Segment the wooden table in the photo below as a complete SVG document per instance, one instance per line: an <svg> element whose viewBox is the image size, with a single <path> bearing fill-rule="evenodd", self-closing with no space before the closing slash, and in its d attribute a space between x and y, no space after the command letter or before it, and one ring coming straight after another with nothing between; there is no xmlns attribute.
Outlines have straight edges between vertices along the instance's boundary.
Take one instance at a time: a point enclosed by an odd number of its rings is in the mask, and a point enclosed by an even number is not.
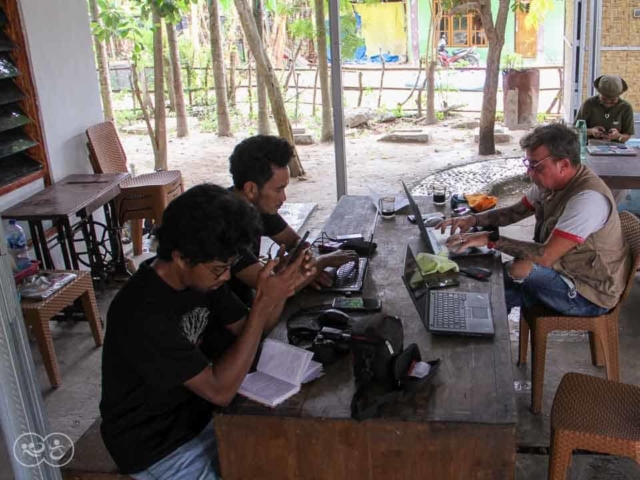
<svg viewBox="0 0 640 480"><path fill-rule="evenodd" d="M239 397L222 413L215 416L214 421L218 434L220 459L225 480L254 478L267 479L510 479L514 478L516 411L508 324L500 256L462 259L459 264L470 263L493 268L492 282L484 283L462 277L460 289L490 292L496 334L494 338L433 336L426 331L401 280L406 243L411 243L415 253L422 250L417 227L408 222L405 214L390 220L378 220L374 238L378 245L369 270L363 297L377 296L382 300L383 312L402 317L406 345L417 342L424 360L442 358L442 363L435 377L433 391L420 392L410 403L398 403L385 408L380 418L358 422L350 418L350 403L355 389L350 356L326 368L325 376L303 387L302 391L275 409L269 409ZM375 210L368 197L344 196L324 227L328 234L369 233L376 223ZM288 309L329 302L334 295L305 292L294 299ZM280 322L271 336L287 341L285 322ZM423 198L417 198L425 213L435 208Z"/></svg>
<svg viewBox="0 0 640 480"><path fill-rule="evenodd" d="M56 245L60 245L66 270L78 270L80 262L90 267L94 275L105 277L108 265L100 249L107 249L116 272L126 273L117 213L115 207L115 199L120 192L119 183L130 176L127 172L117 174L78 174L69 176L54 185L43 190L1 213L3 218L28 221L32 240L37 259L48 269L56 269L49 250ZM92 214L102 206L105 214L105 228L108 233L108 245L98 239ZM57 231L57 236L52 239L53 244L47 239L43 224L50 220ZM75 246L75 235L79 229L82 233L83 239L87 252L77 252ZM82 255L87 255L87 260L80 259Z"/></svg>
<svg viewBox="0 0 640 480"><path fill-rule="evenodd" d="M640 156L595 156L587 153L586 163L611 189L616 189L620 190L627 189L640 189Z"/></svg>

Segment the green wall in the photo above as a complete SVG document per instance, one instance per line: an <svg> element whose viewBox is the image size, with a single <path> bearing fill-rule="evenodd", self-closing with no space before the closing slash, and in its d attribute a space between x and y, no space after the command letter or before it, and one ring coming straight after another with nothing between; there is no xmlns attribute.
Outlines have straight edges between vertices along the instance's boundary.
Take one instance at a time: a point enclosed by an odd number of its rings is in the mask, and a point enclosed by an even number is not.
<svg viewBox="0 0 640 480"><path fill-rule="evenodd" d="M561 64L563 57L564 8L564 0L557 0L553 1L554 8L547 15L546 19L540 27L539 36L542 40L544 47L536 59L527 60L526 63L545 64ZM408 0L418 2L420 55L424 57L426 53L428 32L431 15L430 0ZM505 33L505 42L502 53L503 56L514 52L515 46L515 14L509 11ZM486 60L488 47L476 48L483 64ZM495 19L499 5L499 0L492 0L492 11ZM418 59L409 59L417 63Z"/></svg>

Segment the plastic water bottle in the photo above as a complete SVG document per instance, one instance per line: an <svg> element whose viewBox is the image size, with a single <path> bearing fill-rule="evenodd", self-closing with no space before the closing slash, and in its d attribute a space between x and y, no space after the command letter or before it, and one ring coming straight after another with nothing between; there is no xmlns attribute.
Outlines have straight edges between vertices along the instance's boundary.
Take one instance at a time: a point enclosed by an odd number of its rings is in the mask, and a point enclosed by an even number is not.
<svg viewBox="0 0 640 480"><path fill-rule="evenodd" d="M6 238L9 250L15 263L16 271L20 271L30 266L31 260L27 246L26 237L22 228L17 224L15 220L9 220L9 225L6 232Z"/></svg>
<svg viewBox="0 0 640 480"><path fill-rule="evenodd" d="M587 156L587 128L585 120L579 119L576 123L576 129L578 130L580 146L580 158L582 164L586 164Z"/></svg>

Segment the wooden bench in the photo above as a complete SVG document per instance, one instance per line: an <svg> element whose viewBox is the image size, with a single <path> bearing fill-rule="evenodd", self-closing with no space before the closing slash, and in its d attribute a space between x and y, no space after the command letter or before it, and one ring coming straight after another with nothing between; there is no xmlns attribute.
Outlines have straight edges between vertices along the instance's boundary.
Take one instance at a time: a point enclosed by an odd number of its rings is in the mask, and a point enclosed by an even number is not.
<svg viewBox="0 0 640 480"><path fill-rule="evenodd" d="M101 419L99 417L74 445L74 452L73 457L69 463L62 467L62 475L65 480L117 480L130 479L129 475L123 475L118 473L118 468L108 452L103 442L100 432ZM66 462L67 457L62 459L62 463Z"/></svg>

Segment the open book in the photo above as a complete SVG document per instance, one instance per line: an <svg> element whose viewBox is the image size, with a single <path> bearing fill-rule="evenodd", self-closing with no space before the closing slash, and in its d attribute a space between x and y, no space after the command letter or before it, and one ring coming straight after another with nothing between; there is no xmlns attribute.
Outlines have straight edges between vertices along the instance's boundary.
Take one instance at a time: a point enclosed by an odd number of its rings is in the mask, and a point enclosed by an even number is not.
<svg viewBox="0 0 640 480"><path fill-rule="evenodd" d="M276 340L266 339L263 344L262 351L258 363L256 371L247 375L240 387L238 393L258 402L273 407L281 403L288 398L299 392L301 384L315 379L322 375L322 364L311 360L314 353Z"/></svg>

